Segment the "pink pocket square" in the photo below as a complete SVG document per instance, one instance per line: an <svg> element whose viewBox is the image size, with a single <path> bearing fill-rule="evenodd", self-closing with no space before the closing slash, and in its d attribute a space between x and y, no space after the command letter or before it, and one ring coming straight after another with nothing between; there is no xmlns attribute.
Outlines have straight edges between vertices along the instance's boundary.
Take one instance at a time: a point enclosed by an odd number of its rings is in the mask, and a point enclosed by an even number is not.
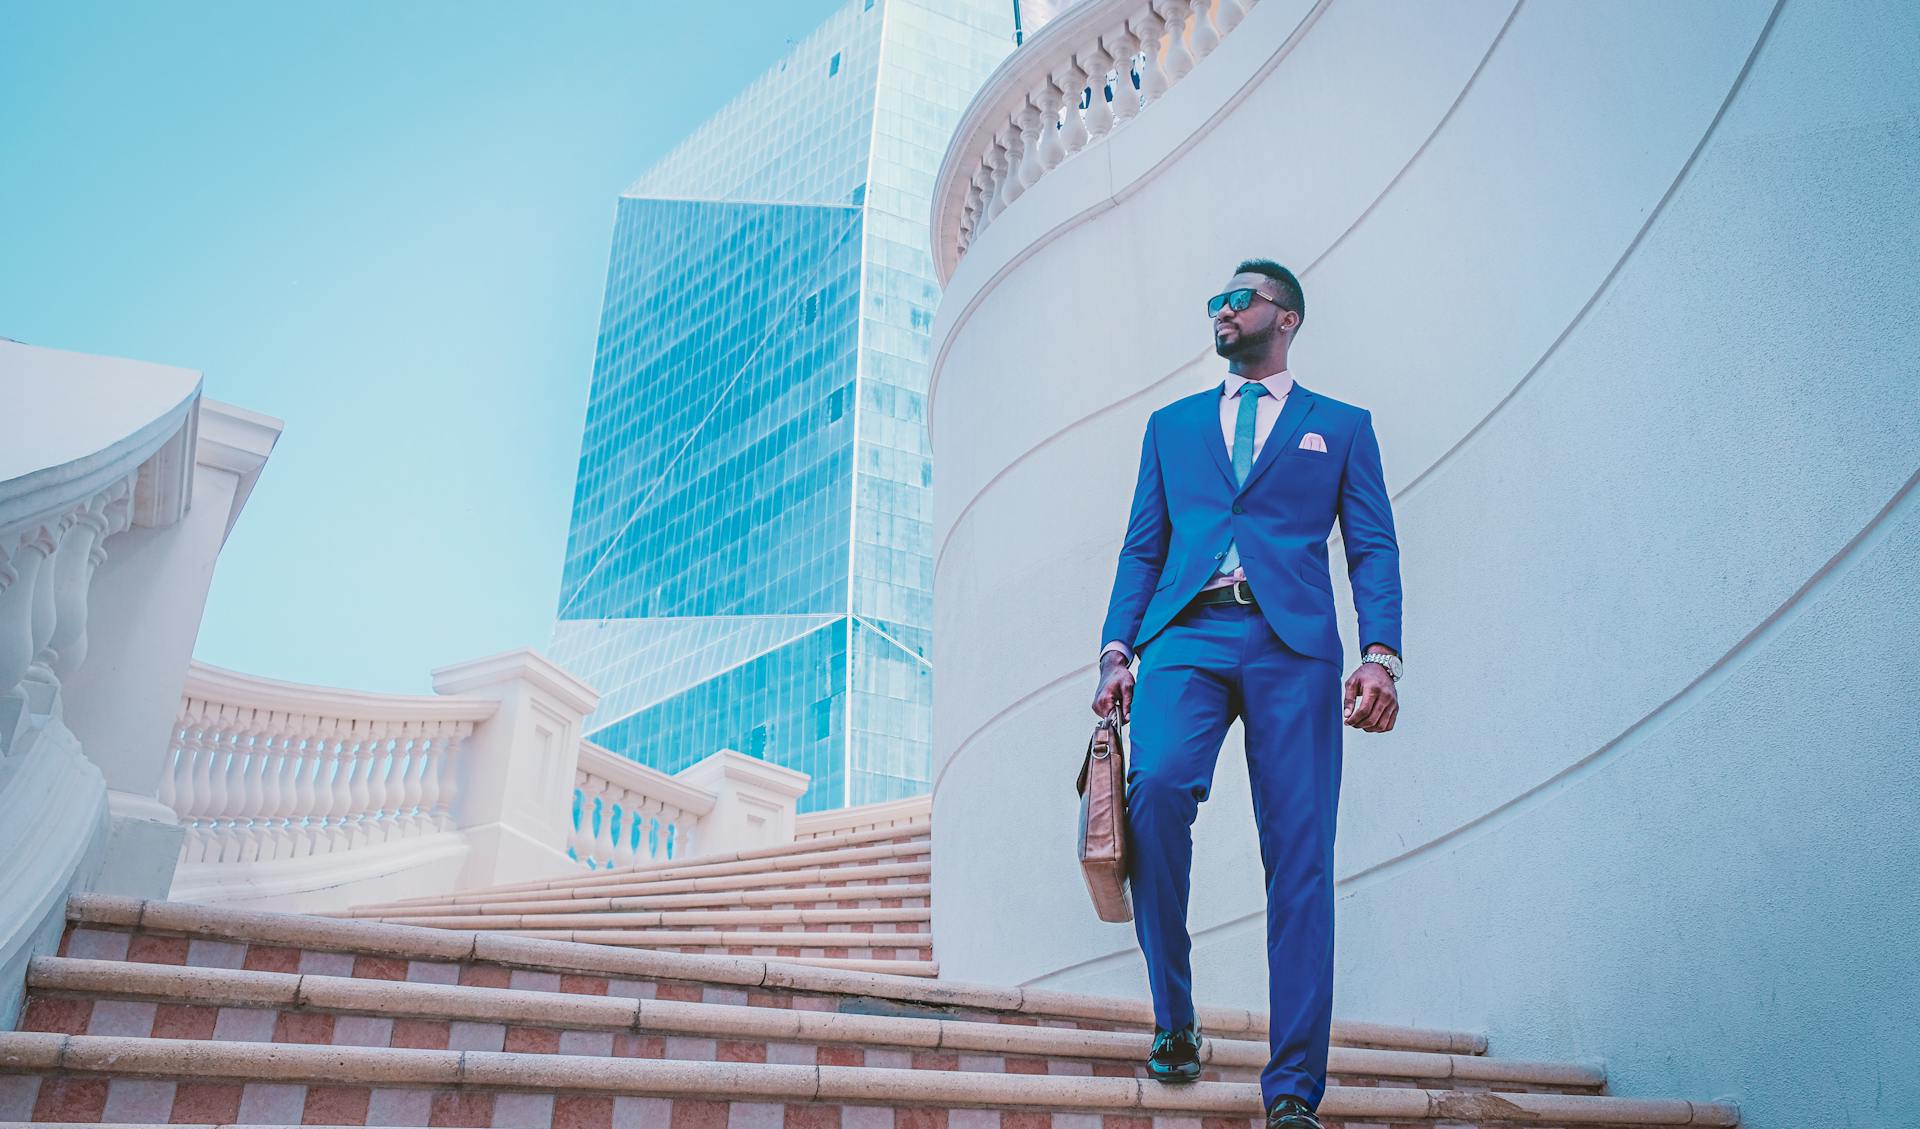
<svg viewBox="0 0 1920 1129"><path fill-rule="evenodd" d="M1327 448L1324 439L1318 432L1308 432L1303 436L1299 445L1299 449L1326 452Z"/></svg>

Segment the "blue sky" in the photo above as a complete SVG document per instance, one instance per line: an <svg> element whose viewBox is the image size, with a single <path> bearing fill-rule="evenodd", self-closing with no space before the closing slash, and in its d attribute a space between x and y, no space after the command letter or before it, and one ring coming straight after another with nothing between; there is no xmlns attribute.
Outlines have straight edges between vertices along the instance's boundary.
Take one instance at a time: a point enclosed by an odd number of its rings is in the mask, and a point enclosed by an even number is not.
<svg viewBox="0 0 1920 1129"><path fill-rule="evenodd" d="M527 4L476 2L105 4L0 0L0 335L39 345L168 363L202 371L207 395L284 419L287 427L220 559L195 654L202 660L267 677L376 690L428 692L430 668L526 644L543 648L550 637L616 195L627 183L838 7L838 0L751 0L723 5L660 2Z"/></svg>

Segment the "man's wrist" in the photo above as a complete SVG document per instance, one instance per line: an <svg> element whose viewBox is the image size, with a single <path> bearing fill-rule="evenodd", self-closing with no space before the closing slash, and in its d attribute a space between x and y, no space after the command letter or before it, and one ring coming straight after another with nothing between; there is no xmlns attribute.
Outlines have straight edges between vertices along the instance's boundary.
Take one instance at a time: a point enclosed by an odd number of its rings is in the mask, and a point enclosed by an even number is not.
<svg viewBox="0 0 1920 1129"><path fill-rule="evenodd" d="M1382 643L1370 643L1364 648L1363 653L1369 654L1376 653L1382 653L1392 655L1398 657L1398 652L1393 648Z"/></svg>

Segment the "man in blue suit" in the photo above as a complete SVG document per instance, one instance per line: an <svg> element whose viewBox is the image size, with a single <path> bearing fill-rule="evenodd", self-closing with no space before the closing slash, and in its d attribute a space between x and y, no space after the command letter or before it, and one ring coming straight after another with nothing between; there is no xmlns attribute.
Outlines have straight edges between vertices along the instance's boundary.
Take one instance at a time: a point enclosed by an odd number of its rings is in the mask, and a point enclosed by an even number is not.
<svg viewBox="0 0 1920 1129"><path fill-rule="evenodd" d="M1271 1057L1260 1076L1269 1129L1321 1129L1315 1111L1325 1090L1333 971L1333 848L1345 724L1366 732L1388 732L1397 720L1401 638L1401 594L1397 542L1370 412L1302 387L1288 372L1287 352L1304 319L1304 297L1296 277L1279 263L1257 258L1240 263L1223 292L1208 301L1216 352L1229 363L1223 383L1157 409L1147 421L1132 509L1106 616L1094 712L1132 720L1126 796L1136 933L1146 960L1157 1026L1147 1072L1163 1082L1191 1081L1201 1074L1201 1044L1192 997L1187 915L1194 820L1208 793L1220 746L1232 721L1241 718L1266 885ZM1341 692L1342 644L1336 622L1326 540L1339 520L1364 655Z"/></svg>

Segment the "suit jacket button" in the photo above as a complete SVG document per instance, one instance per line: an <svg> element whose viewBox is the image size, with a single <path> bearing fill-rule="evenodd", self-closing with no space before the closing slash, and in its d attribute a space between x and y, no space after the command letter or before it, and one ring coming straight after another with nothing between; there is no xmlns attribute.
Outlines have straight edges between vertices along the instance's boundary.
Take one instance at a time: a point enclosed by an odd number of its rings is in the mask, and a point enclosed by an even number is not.
<svg viewBox="0 0 1920 1129"><path fill-rule="evenodd" d="M1236 514L1244 513L1244 509L1242 505L1237 503L1232 506L1232 512Z"/></svg>
<svg viewBox="0 0 1920 1129"><path fill-rule="evenodd" d="M1215 558L1218 560L1223 559L1226 555L1225 551L1215 553Z"/></svg>

